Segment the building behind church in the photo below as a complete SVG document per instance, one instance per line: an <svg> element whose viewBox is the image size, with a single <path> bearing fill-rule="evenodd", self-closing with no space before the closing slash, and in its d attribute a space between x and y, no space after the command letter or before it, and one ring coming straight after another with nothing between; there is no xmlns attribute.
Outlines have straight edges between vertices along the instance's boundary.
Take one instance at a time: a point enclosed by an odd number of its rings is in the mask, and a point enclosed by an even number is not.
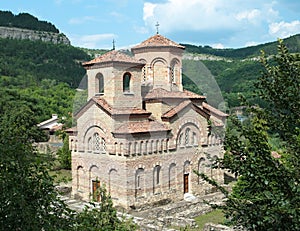
<svg viewBox="0 0 300 231"><path fill-rule="evenodd" d="M183 89L182 80L182 56L185 48L159 34L156 34L138 45L131 49L132 55L127 54L114 50L83 64L88 76L88 97L87 102L75 115L77 126L70 136L70 147L72 151L72 195L83 200L91 200L98 187L103 183L112 197L114 204L126 208L140 207L146 204L158 203L166 199L174 201L182 200L185 194L203 195L211 192L211 187L193 172L194 169L204 172L218 181L223 183L223 173L218 170L211 170L208 166L211 160L208 156L213 159L223 155L222 138L213 133L211 129L211 123L222 128L227 115L206 103L206 97Z"/></svg>

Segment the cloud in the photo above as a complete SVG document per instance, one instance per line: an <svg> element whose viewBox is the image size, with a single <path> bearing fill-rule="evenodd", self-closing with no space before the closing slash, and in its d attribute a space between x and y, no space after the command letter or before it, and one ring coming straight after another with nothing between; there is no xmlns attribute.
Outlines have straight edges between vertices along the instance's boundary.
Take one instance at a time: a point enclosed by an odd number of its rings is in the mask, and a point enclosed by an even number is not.
<svg viewBox="0 0 300 231"><path fill-rule="evenodd" d="M239 12L236 16L236 19L239 21L246 20L250 22L251 23L255 23L257 19L259 19L261 15L261 11L257 9L251 9L253 10Z"/></svg>
<svg viewBox="0 0 300 231"><path fill-rule="evenodd" d="M300 21L298 20L297 20L290 22L286 22L282 21L277 23L271 23L269 26L269 34L273 36L278 36L276 37L284 38L297 33L300 33Z"/></svg>
<svg viewBox="0 0 300 231"><path fill-rule="evenodd" d="M223 49L224 47L224 45L220 43L215 43L217 44L213 44L210 46L216 49Z"/></svg>
<svg viewBox="0 0 300 231"><path fill-rule="evenodd" d="M73 46L90 48L91 49L111 49L112 47L112 40L116 38L117 36L114 34L93 34L95 35L73 36L71 35L67 37L69 37Z"/></svg>

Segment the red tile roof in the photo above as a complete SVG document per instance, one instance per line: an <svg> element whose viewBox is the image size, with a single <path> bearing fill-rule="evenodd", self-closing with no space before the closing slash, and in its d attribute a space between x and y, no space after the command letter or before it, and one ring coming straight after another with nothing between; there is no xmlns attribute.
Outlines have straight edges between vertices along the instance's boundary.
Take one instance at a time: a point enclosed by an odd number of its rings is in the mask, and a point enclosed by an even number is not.
<svg viewBox="0 0 300 231"><path fill-rule="evenodd" d="M81 65L85 66L89 66L98 63L109 63L114 62L125 63L138 64L142 65L145 64L126 54L116 50L112 50L112 51L106 53L90 61L86 62L85 62Z"/></svg>
<svg viewBox="0 0 300 231"><path fill-rule="evenodd" d="M157 34L153 36L144 41L138 45L133 47L132 49L134 50L135 49L147 47L175 47L183 49L185 49L185 47L176 43L173 41L159 34Z"/></svg>
<svg viewBox="0 0 300 231"><path fill-rule="evenodd" d="M162 115L161 117L163 121L171 119L173 117L185 108L190 105L191 105L192 109L193 109L198 113L207 119L208 119L210 115L205 111L201 109L201 108L194 104L189 100L185 100L167 112Z"/></svg>
<svg viewBox="0 0 300 231"><path fill-rule="evenodd" d="M203 103L202 105L205 110L209 111L210 115L211 113L213 114L220 117L228 117L228 114L225 113L219 110L204 102Z"/></svg>
<svg viewBox="0 0 300 231"><path fill-rule="evenodd" d="M166 132L170 130L167 127L160 123L156 121L131 121L122 125L113 132L115 134L125 134L136 133L155 132Z"/></svg>
<svg viewBox="0 0 300 231"><path fill-rule="evenodd" d="M191 103L191 101L187 100L186 100L182 102L178 105L162 115L162 118L170 118L177 114L178 113Z"/></svg>
<svg viewBox="0 0 300 231"><path fill-rule="evenodd" d="M134 107L117 108L113 108L105 99L98 97L94 97L90 99L82 109L75 114L76 117L80 116L88 107L94 103L101 108L107 113L110 115L136 115L141 116L143 115L149 117L151 114L151 112L149 112L143 109Z"/></svg>
<svg viewBox="0 0 300 231"><path fill-rule="evenodd" d="M105 99L97 97L92 97L93 101L97 103L96 104L100 106L108 112L109 114L114 115L125 115L138 114L143 115L141 114L149 115L149 117L151 113L146 111L146 110L134 107L120 108L114 108L109 105L106 101Z"/></svg>
<svg viewBox="0 0 300 231"><path fill-rule="evenodd" d="M207 97L199 95L195 93L185 90L183 92L179 91L168 91L162 88L157 88L152 90L145 96L146 101L147 100L150 99L154 99L171 98L190 99L203 99L203 100Z"/></svg>

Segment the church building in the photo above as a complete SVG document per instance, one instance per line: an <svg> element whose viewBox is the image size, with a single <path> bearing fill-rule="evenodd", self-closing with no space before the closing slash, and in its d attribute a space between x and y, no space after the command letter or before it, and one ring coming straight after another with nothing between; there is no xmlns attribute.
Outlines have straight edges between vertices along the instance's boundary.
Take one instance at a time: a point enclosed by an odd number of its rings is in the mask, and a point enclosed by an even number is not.
<svg viewBox="0 0 300 231"><path fill-rule="evenodd" d="M131 54L113 50L83 64L87 74L88 84L88 96L87 103L74 115L77 123L75 130L69 137L70 145L72 152L72 196L87 201L92 199L99 185L104 183L113 200L114 204L127 209L136 208L166 200L173 201L183 200L185 194L202 195L212 192L212 187L195 174L193 170L204 172L218 181L223 182L223 173L218 170L211 170L208 165L212 159L223 155L222 138L213 132L212 126L223 127L227 115L206 103L206 97L184 89L182 83L182 57L185 47L180 45L157 33L131 49Z"/></svg>

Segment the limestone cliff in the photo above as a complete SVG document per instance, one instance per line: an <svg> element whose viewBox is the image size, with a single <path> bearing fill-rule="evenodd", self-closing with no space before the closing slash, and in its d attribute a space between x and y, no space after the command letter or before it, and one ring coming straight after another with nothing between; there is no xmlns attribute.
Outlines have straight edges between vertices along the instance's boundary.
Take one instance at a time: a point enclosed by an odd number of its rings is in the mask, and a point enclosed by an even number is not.
<svg viewBox="0 0 300 231"><path fill-rule="evenodd" d="M55 44L63 44L70 45L70 41L69 40L64 34L60 33L47 32L43 31L38 31L13 27L1 27L0 25L0 38L24 39L33 40L31 41L40 40L46 42L51 42Z"/></svg>

